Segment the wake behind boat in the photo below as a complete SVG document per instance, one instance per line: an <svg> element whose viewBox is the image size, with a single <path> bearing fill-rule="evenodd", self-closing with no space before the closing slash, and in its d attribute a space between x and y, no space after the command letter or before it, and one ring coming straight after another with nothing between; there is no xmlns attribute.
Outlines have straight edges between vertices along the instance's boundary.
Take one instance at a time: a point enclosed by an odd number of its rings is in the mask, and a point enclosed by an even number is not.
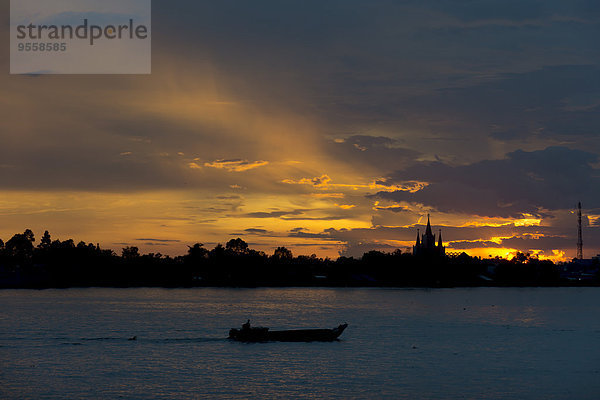
<svg viewBox="0 0 600 400"><path fill-rule="evenodd" d="M341 335L348 325L343 323L336 328L330 329L309 329L277 330L271 331L267 327L251 327L249 321L242 325L241 329L232 328L229 333L229 339L245 342L265 342L270 341L293 342L331 341L335 340Z"/></svg>

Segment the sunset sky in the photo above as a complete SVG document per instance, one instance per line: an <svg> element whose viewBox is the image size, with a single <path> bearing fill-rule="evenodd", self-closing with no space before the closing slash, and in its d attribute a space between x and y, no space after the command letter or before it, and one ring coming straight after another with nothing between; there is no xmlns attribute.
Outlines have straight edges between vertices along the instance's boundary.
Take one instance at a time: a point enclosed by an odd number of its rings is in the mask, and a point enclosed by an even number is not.
<svg viewBox="0 0 600 400"><path fill-rule="evenodd" d="M411 247L429 212L435 232L441 228L447 251L465 251L473 256L508 256L518 250L557 260L574 257L577 238L575 207L581 200L584 213L584 254L587 259L600 251L600 4L597 0L399 1L387 0L152 1L152 75L9 76L9 3L2 1L0 99L0 236L4 241L30 227L39 239L46 228L55 239L94 242L117 251L130 244L142 250L180 256L196 241L210 247L240 236L254 248L269 252L283 244L298 254L359 256L371 249L389 251Z"/></svg>

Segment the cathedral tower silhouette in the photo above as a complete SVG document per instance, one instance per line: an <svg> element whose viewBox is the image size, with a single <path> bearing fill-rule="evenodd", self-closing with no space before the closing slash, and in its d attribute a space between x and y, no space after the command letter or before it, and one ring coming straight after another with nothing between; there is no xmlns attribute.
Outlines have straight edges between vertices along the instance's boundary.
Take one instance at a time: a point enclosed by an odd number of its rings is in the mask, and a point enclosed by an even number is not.
<svg viewBox="0 0 600 400"><path fill-rule="evenodd" d="M443 246L441 230L440 228L438 239L438 243L436 244L435 234L433 234L430 222L430 215L428 214L427 218L428 218L426 230L424 234L421 237L418 230L417 237L415 246L413 246L413 255L418 256L437 257L441 257L445 255L445 247Z"/></svg>

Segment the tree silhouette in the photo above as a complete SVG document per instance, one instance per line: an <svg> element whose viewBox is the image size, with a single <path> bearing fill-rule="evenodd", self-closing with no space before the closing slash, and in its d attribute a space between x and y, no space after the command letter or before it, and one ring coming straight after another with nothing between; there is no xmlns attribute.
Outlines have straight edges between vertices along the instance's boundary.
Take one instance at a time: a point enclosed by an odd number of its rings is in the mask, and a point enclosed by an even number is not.
<svg viewBox="0 0 600 400"><path fill-rule="evenodd" d="M249 253L248 252L248 245L245 241L240 238L235 238L237 239L232 239L226 243L226 250L233 253L237 255L241 255Z"/></svg>
<svg viewBox="0 0 600 400"><path fill-rule="evenodd" d="M61 245L63 248L67 248L71 249L76 247L73 239L67 239L61 243Z"/></svg>
<svg viewBox="0 0 600 400"><path fill-rule="evenodd" d="M515 263L523 263L529 261L530 257L530 254L528 253L526 254L519 251L518 251L511 261Z"/></svg>
<svg viewBox="0 0 600 400"><path fill-rule="evenodd" d="M50 248L53 249L71 249L75 248L74 240L73 239L69 239L64 241L56 240L52 241Z"/></svg>
<svg viewBox="0 0 600 400"><path fill-rule="evenodd" d="M126 260L132 260L140 257L139 251L138 247L133 246L129 246L122 249L122 258Z"/></svg>
<svg viewBox="0 0 600 400"><path fill-rule="evenodd" d="M210 252L210 257L216 259L222 258L225 254L225 249L222 244L218 243Z"/></svg>
<svg viewBox="0 0 600 400"><path fill-rule="evenodd" d="M193 259L199 259L204 258L208 255L209 251L202 246L205 246L201 243L196 243L192 246L188 246L188 256Z"/></svg>
<svg viewBox="0 0 600 400"><path fill-rule="evenodd" d="M293 255L291 251L285 247L277 247L274 252L273 257L275 260L280 261L289 261L293 259Z"/></svg>
<svg viewBox="0 0 600 400"><path fill-rule="evenodd" d="M136 246L123 247L120 258L111 250L102 250L99 246L81 241L77 243L72 239L52 241L49 231L45 231L38 246L34 246L35 238L33 232L28 229L16 235L5 243L0 239L0 287L26 287L43 288L52 287L123 286L127 287L150 286L176 287L213 286L253 287L262 286L433 286L546 285L579 284L568 281L551 261L539 260L537 256L518 252L512 260L472 257L465 253L442 258L434 262L414 257L411 253L370 251L359 258L343 257L333 260L301 255L295 257L290 250L282 246L276 247L272 256L253 249L242 238L230 239L225 246L218 244L210 251L200 242L188 247L187 255L173 258L156 253L141 255ZM593 277L589 282L593 285L600 285L600 263L596 263L584 272Z"/></svg>
<svg viewBox="0 0 600 400"><path fill-rule="evenodd" d="M21 262L32 257L34 248L33 243L35 240L33 232L29 229L26 229L23 234L15 234L5 245L6 251L9 255L18 258Z"/></svg>
<svg viewBox="0 0 600 400"><path fill-rule="evenodd" d="M49 249L51 246L52 242L51 237L47 229L44 233L39 245L38 246L39 249Z"/></svg>

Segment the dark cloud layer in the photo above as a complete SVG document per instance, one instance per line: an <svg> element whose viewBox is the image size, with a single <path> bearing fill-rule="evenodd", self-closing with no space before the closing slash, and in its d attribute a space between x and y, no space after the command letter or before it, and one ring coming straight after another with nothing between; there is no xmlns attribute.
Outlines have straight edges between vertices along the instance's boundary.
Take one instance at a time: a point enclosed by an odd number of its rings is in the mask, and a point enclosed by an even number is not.
<svg viewBox="0 0 600 400"><path fill-rule="evenodd" d="M180 36L192 37L196 46L185 49L192 57L211 58L223 73L239 77L238 94L256 99L254 82L269 82L261 87L267 101L283 102L300 110L321 115L330 125L331 133L347 130L373 130L381 127L393 130L416 130L455 139L475 135L492 135L496 140L532 139L539 131L548 137L568 135L595 135L598 127L598 118L594 108L599 92L598 55L595 39L600 31L600 6L594 1L518 1L455 2L437 1L310 1L296 2L262 1L258 4L238 1L221 2L217 5L203 2L171 2L155 7L155 15L160 15L158 30L160 45L187 46ZM577 110L568 107L573 101Z"/></svg>
<svg viewBox="0 0 600 400"><path fill-rule="evenodd" d="M115 98L144 86L159 90L166 76L182 74L187 79L196 66L209 64L228 92L265 110L283 106L296 113L321 118L320 133L347 137L345 143L324 142L323 148L331 157L385 173L403 167L417 156L439 154L444 158L474 160L500 156L490 152L488 140L506 142L517 149L524 140L532 148L542 148L557 141L572 140L571 147L600 153L596 138L600 125L600 74L595 39L600 32L600 5L590 1L511 2L499 1L480 2L312 1L285 2L265 0L258 2L231 1L215 2L177 0L153 4L154 75L148 78L110 77L95 78L3 77L1 83L10 95L25 94L29 100L20 109L12 104L2 116L3 135L22 135L10 122L32 112L40 117L28 120L29 128L36 133L26 141L5 140L0 155L3 159L2 184L5 188L78 187L100 190L105 189L183 187L195 178L180 163L165 161L156 155L190 149L205 162L240 156L252 161L256 146L248 139L230 153L225 149L234 141L220 124L205 122L191 128L153 114L132 112L100 101L108 94ZM132 150L131 158L121 159L118 155Z"/></svg>
<svg viewBox="0 0 600 400"><path fill-rule="evenodd" d="M418 151L407 149L397 140L392 138L379 136L352 135L352 136L341 139L327 141L325 145L325 149L331 156L340 160L345 161L360 169L373 169L377 171L388 171L413 164L420 154Z"/></svg>
<svg viewBox="0 0 600 400"><path fill-rule="evenodd" d="M529 72L521 73L499 74L495 80L468 87L440 90L437 95L423 100L422 107L434 109L447 115L459 116L470 120L474 127L500 141L554 139L560 139L582 136L596 136L600 130L600 68L595 65L565 65L547 67Z"/></svg>
<svg viewBox="0 0 600 400"><path fill-rule="evenodd" d="M418 180L428 182L429 186L415 193L400 191L378 193L379 198L396 201L407 201L421 203L444 212L457 212L492 217L519 217L523 214L543 215L544 210L569 209L574 207L580 201L592 205L600 195L600 170L593 166L599 159L597 154L560 147L550 147L544 150L529 152L519 150L508 154L504 159L482 161L464 166L451 166L440 162L432 163L423 163L396 173L387 181L388 185L397 181Z"/></svg>

